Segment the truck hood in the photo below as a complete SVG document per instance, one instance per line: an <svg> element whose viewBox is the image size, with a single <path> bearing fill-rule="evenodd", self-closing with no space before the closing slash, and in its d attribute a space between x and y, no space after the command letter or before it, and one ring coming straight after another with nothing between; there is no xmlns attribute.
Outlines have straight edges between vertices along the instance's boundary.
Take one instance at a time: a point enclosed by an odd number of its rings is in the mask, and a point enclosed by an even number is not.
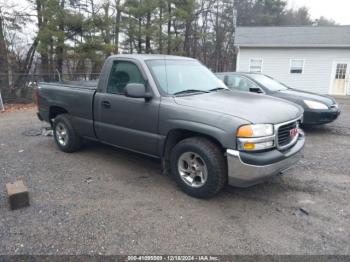
<svg viewBox="0 0 350 262"><path fill-rule="evenodd" d="M175 97L175 102L179 105L186 106L203 110L214 111L219 113L226 114L246 120L252 123L269 123L274 124L286 122L297 118L303 114L303 109L299 106L291 102L272 97L256 94L247 93L235 91L219 91L215 92Z"/></svg>

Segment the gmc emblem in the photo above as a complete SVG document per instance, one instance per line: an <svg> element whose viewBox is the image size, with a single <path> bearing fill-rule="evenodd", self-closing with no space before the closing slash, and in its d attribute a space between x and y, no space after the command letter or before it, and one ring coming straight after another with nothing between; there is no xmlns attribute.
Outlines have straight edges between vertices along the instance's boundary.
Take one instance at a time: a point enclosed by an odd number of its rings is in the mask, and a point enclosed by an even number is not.
<svg viewBox="0 0 350 262"><path fill-rule="evenodd" d="M298 128L294 128L290 130L290 137L295 138L293 137L297 136L298 132Z"/></svg>

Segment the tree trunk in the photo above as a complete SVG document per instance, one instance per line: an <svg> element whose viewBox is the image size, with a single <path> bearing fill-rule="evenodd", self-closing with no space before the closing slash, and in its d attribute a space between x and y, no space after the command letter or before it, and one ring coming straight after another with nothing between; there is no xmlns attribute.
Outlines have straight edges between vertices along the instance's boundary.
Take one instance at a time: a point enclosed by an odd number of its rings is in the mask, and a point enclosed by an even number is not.
<svg viewBox="0 0 350 262"><path fill-rule="evenodd" d="M52 37L50 37L49 46L50 47L49 52L49 61L48 66L50 81L56 80L57 82L57 79L55 79L55 76L57 73L55 69L54 62L54 41Z"/></svg>
<svg viewBox="0 0 350 262"><path fill-rule="evenodd" d="M121 11L120 0L116 0L115 3L117 14L116 13L115 30L115 51L117 55L119 52L119 41L120 27L121 15Z"/></svg>
<svg viewBox="0 0 350 262"><path fill-rule="evenodd" d="M161 4L159 12L159 49L158 51L161 55L163 52L163 44L162 33L163 17L163 8Z"/></svg>
<svg viewBox="0 0 350 262"><path fill-rule="evenodd" d="M59 13L58 38L56 50L57 62L57 69L59 76L60 74L59 78L62 78L63 72L63 68L64 50L64 34L65 34L64 30L65 20L64 22L65 17L64 15L65 9L64 11L65 4L65 0L61 0ZM58 80L57 77L56 80Z"/></svg>
<svg viewBox="0 0 350 262"><path fill-rule="evenodd" d="M0 19L0 90L5 101L10 94L9 83L9 73L7 51L6 42L3 30L3 21L1 16Z"/></svg>
<svg viewBox="0 0 350 262"><path fill-rule="evenodd" d="M27 81L28 75L32 66L33 61L37 46L38 46L38 38L36 38L28 51L26 55L26 59L25 59L23 64L21 64L18 73L19 76L14 83L15 91L20 90L20 94L21 98L25 98L27 94L27 89L25 85Z"/></svg>
<svg viewBox="0 0 350 262"><path fill-rule="evenodd" d="M197 58L197 54L198 42L198 22L196 19L195 24L194 31L193 35L194 34L192 45L192 54L194 58Z"/></svg>
<svg viewBox="0 0 350 262"><path fill-rule="evenodd" d="M174 35L176 45L174 45L174 47L172 49L173 52L177 52L179 51L179 47L180 43L179 44L178 38L179 34L177 24L176 26L176 21L174 21L176 20L172 21L173 23L174 33L175 37Z"/></svg>
<svg viewBox="0 0 350 262"><path fill-rule="evenodd" d="M191 25L191 20L189 17L186 21L185 32L184 47L184 51L186 55L186 56L190 56L190 41Z"/></svg>
<svg viewBox="0 0 350 262"><path fill-rule="evenodd" d="M40 68L40 72L42 76L44 81L47 82L50 80L49 72L48 68L49 60L48 53L48 49L46 45L45 48L43 46L40 55L41 59ZM36 0L36 8L37 14L38 28L39 32L38 34L39 36L40 32L46 23L47 23L43 16L43 8L40 0Z"/></svg>
<svg viewBox="0 0 350 262"><path fill-rule="evenodd" d="M111 51L109 47L111 45L111 41L112 41L109 23L109 18L110 2L108 1L107 0L103 6L104 11L104 15L103 20L106 24L103 26L104 36L104 43L108 48L105 49L105 59L106 59L111 55ZM94 73L93 71L92 73Z"/></svg>
<svg viewBox="0 0 350 262"><path fill-rule="evenodd" d="M221 59L221 37L220 32L219 15L219 1L217 1L216 4L217 4L216 9L216 19L215 17L216 22L214 23L216 23L215 27L216 27L215 48L215 72L218 72L219 70L219 62Z"/></svg>
<svg viewBox="0 0 350 262"><path fill-rule="evenodd" d="M142 30L142 18L140 17L138 21L139 21L138 28L138 53L141 54L142 52L142 34L141 36Z"/></svg>
<svg viewBox="0 0 350 262"><path fill-rule="evenodd" d="M145 41L146 47L146 52L147 54L151 53L151 41L150 32L151 16L151 12L149 12L151 11L147 12L146 19L146 37Z"/></svg>
<svg viewBox="0 0 350 262"><path fill-rule="evenodd" d="M171 9L171 2L172 1L168 0L168 19L167 32L167 36L168 40L167 47L167 54L170 54L171 52L171 12L172 14Z"/></svg>

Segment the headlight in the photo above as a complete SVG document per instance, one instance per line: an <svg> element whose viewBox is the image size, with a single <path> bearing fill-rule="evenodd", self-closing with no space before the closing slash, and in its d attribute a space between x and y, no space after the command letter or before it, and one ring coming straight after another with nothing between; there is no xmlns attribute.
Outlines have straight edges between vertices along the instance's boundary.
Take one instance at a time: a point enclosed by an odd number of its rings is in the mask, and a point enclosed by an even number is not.
<svg viewBox="0 0 350 262"><path fill-rule="evenodd" d="M237 132L237 137L248 138L255 137L259 137L270 136L274 134L274 129L272 124L258 124L254 125L245 125L240 127Z"/></svg>
<svg viewBox="0 0 350 262"><path fill-rule="evenodd" d="M314 101L308 100L303 100L306 105L311 109L317 109L319 110L324 109L328 109L328 106L322 103Z"/></svg>
<svg viewBox="0 0 350 262"><path fill-rule="evenodd" d="M248 151L255 151L269 149L274 147L275 145L274 127L270 124L257 124L255 125L245 125L240 127L237 132L237 145L239 150Z"/></svg>

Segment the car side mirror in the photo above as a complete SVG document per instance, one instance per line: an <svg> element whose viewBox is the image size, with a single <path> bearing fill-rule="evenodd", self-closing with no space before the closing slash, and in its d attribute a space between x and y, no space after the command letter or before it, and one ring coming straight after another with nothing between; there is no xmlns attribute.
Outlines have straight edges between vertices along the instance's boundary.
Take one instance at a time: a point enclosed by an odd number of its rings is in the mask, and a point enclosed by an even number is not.
<svg viewBox="0 0 350 262"><path fill-rule="evenodd" d="M255 93L259 93L257 94L263 93L261 89L259 88L250 88L249 91Z"/></svg>
<svg viewBox="0 0 350 262"><path fill-rule="evenodd" d="M144 84L133 83L129 83L125 88L125 94L127 97L136 98L144 98L146 101L151 99L152 97L151 93L147 92Z"/></svg>

